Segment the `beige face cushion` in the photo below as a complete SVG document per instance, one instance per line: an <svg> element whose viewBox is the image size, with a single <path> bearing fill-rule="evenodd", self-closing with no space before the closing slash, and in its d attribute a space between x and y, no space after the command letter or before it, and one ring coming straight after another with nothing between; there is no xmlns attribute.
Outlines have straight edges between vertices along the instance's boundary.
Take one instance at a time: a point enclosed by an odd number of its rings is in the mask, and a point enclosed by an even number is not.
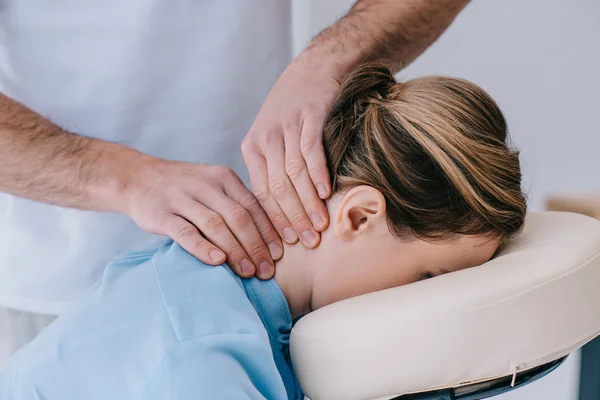
<svg viewBox="0 0 600 400"><path fill-rule="evenodd" d="M571 213L548 212L528 214L524 232L492 260L481 266L408 285L353 298L324 307L302 318L293 329L291 337L291 350L294 368L302 388L311 400L370 399L463 385L510 375L551 361L568 354L600 334L600 222L585 216Z"/></svg>

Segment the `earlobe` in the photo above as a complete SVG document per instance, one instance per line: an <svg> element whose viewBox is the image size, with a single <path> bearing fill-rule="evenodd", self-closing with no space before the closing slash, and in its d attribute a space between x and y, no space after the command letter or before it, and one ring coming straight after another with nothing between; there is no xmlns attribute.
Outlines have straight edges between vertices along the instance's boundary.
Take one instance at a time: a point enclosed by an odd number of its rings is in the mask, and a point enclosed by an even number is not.
<svg viewBox="0 0 600 400"><path fill-rule="evenodd" d="M376 224L386 223L386 204L385 199L380 191L370 186L363 185L354 188L348 191L341 200L333 221L334 228L334 232L342 241L350 241L373 228Z"/></svg>

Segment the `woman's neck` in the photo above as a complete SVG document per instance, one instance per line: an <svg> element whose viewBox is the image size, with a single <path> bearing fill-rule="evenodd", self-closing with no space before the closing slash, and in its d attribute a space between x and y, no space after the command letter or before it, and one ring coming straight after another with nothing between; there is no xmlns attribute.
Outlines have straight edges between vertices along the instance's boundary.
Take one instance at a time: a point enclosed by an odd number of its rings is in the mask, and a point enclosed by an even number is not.
<svg viewBox="0 0 600 400"><path fill-rule="evenodd" d="M291 314L294 319L311 311L312 291L312 276L311 251L306 249L300 244L290 245L284 244L284 255L275 265L276 270L274 278L281 289L287 301Z"/></svg>

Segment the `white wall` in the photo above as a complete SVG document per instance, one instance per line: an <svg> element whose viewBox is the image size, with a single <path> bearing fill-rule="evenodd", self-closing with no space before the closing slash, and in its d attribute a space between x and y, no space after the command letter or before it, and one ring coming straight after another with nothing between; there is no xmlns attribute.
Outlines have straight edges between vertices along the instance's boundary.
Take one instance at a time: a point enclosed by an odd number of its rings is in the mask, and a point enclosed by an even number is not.
<svg viewBox="0 0 600 400"><path fill-rule="evenodd" d="M514 143L522 150L525 188L529 194L530 210L542 209L546 197L552 193L577 193L600 192L600 156L600 125L598 117L600 113L600 3L596 0L488 0L471 3L445 34L419 59L399 74L399 78L409 78L426 74L442 74L462 77L478 83L496 99L506 116ZM294 45L297 53L317 33L344 13L353 2L349 0L294 0ZM551 400L573 400L577 399L578 359L577 354L557 371L542 380L516 392L499 397L500 400L546 399Z"/></svg>

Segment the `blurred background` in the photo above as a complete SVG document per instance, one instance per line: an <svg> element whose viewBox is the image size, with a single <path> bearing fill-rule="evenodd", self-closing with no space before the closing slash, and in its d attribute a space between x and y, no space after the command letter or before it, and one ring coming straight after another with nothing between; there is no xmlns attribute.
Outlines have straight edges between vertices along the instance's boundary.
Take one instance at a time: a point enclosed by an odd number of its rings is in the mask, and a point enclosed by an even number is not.
<svg viewBox="0 0 600 400"><path fill-rule="evenodd" d="M522 153L525 188L529 195L530 210L542 210L549 195L600 194L600 129L598 119L600 112L600 0L488 0L472 2L442 37L416 61L397 75L401 80L428 74L440 74L466 78L480 85L493 96L505 113L513 141ZM350 0L293 0L294 50L296 54L319 32L345 13L354 2ZM501 400L575 400L579 398L580 354L574 354L554 373L520 390L497 397ZM599 395L582 396L580 400L600 400Z"/></svg>

